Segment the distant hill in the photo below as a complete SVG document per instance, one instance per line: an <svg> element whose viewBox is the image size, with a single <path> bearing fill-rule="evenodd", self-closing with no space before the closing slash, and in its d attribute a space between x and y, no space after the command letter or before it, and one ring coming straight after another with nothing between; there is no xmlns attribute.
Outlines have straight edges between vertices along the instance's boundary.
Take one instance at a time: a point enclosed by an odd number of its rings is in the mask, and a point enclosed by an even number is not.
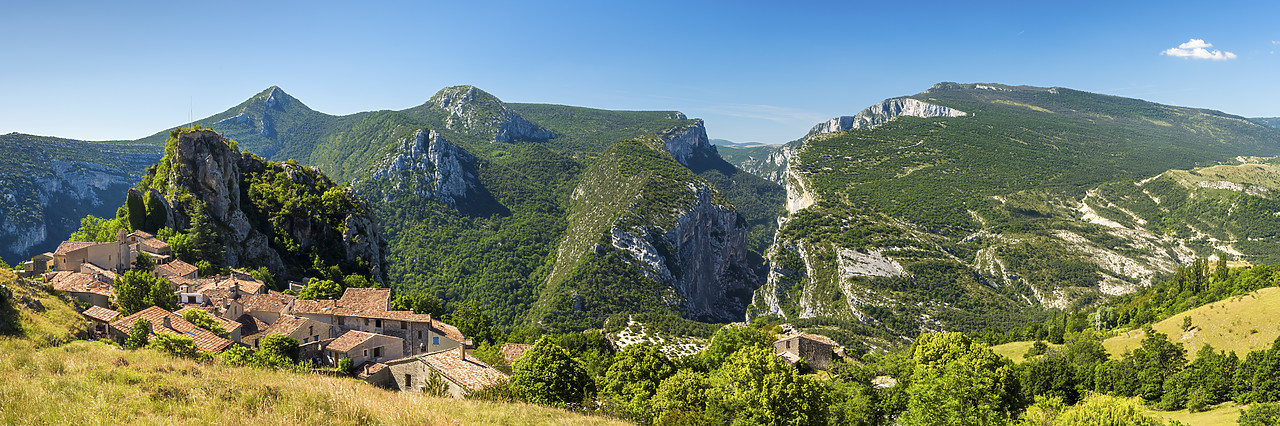
<svg viewBox="0 0 1280 426"><path fill-rule="evenodd" d="M1199 246L1150 230L1105 226L1087 200L1114 182L1139 182L1173 170L1231 162L1238 156L1263 156L1280 154L1280 132L1228 114L1058 88L942 83L916 95L887 100L856 115L820 123L811 134L781 150L793 150L784 168L789 208L770 257L773 265L767 284L757 292L752 314L790 318L833 317L873 324L908 337L930 330L977 330L1013 326L1043 308L1080 306L1144 286L1194 257L1214 254L1212 244Z"/></svg>
<svg viewBox="0 0 1280 426"><path fill-rule="evenodd" d="M1259 117L1255 118L1250 118L1249 120L1253 121L1266 126L1274 128L1280 128L1280 117Z"/></svg>

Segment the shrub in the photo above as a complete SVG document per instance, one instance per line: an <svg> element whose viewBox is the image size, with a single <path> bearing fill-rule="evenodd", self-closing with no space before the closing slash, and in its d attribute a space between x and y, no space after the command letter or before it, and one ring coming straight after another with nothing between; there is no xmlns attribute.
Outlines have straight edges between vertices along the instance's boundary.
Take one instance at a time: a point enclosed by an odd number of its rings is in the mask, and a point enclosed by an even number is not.
<svg viewBox="0 0 1280 426"><path fill-rule="evenodd" d="M122 346L126 349L135 349L146 346L149 344L150 324L146 319L138 318L131 327L128 337Z"/></svg>
<svg viewBox="0 0 1280 426"><path fill-rule="evenodd" d="M566 350L552 342L546 337L542 337L515 363L510 382L514 394L524 401L537 404L559 404L580 403L595 393L595 387L592 379L578 362L572 358Z"/></svg>
<svg viewBox="0 0 1280 426"><path fill-rule="evenodd" d="M198 357L199 352L192 338L187 336L182 336L172 333L157 333L148 346L174 356L194 359Z"/></svg>

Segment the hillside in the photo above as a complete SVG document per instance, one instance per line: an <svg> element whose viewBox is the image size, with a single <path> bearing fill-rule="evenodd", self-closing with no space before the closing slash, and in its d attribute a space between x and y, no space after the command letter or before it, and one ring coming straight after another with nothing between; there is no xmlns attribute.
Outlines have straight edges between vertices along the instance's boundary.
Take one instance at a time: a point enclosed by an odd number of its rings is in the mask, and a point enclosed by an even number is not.
<svg viewBox="0 0 1280 426"><path fill-rule="evenodd" d="M1269 348L1280 334L1280 327L1274 321L1276 307L1280 305L1280 287L1268 287L1251 293L1204 305L1172 316L1153 325L1154 330L1168 335L1170 340L1182 344L1187 350L1188 360L1194 360L1198 349L1206 342L1218 350L1235 352L1242 357L1251 351ZM1102 342L1113 358L1140 346L1144 331L1138 328ZM1190 329L1183 330L1183 318L1190 316L1192 325Z"/></svg>
<svg viewBox="0 0 1280 426"><path fill-rule="evenodd" d="M1013 326L1044 308L1077 306L1146 285L1199 253L1169 236L1111 228L1088 221L1092 216L1083 201L1095 188L1113 182L1136 182L1174 169L1208 165L1242 156L1280 153L1280 133L1244 119L1214 111L1169 106L1066 89L942 83L922 93L881 103L857 115L824 122L799 143L786 168L789 210L770 257L774 265L766 285L756 292L753 314L791 318L834 317L874 324L904 336L932 330L975 330Z"/></svg>
<svg viewBox="0 0 1280 426"><path fill-rule="evenodd" d="M106 343L67 340L85 320L66 302L36 286L16 282L8 271L0 271L0 279L15 297L0 297L0 313L11 312L21 319L20 333L10 333L0 326L0 374L8 378L0 384L0 424L97 424L118 423L175 424L295 424L299 422L332 424L626 424L621 421L521 403L503 403L435 398L416 393L401 393L380 389L355 379L272 371L176 358L151 349L127 351ZM45 310L39 313L22 305L12 308L14 300L39 298Z"/></svg>
<svg viewBox="0 0 1280 426"><path fill-rule="evenodd" d="M160 145L131 142L93 142L11 133L0 136L0 242L0 256L6 263L16 264L29 259L32 255L53 250L62 239L79 227L80 219L87 215L113 216L115 207L124 203L125 190L140 179L144 169L161 157Z"/></svg>

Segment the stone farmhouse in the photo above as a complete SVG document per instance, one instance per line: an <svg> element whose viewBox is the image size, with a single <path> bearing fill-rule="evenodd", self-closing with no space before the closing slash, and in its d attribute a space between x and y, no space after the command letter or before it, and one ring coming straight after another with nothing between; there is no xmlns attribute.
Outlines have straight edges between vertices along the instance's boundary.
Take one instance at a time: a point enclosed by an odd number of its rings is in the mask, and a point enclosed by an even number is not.
<svg viewBox="0 0 1280 426"><path fill-rule="evenodd" d="M799 332L784 335L774 342L775 353L792 365L803 359L809 366L816 369L825 370L830 368L834 352L838 344L829 338L825 336Z"/></svg>
<svg viewBox="0 0 1280 426"><path fill-rule="evenodd" d="M375 382L380 378L384 380L376 384L402 391L424 392L430 384L433 376L440 378L445 386L444 393L455 398L463 398L467 392L479 390L508 379L506 374L473 357L469 357L462 346L403 358L387 362L382 376L372 375L368 381Z"/></svg>
<svg viewBox="0 0 1280 426"><path fill-rule="evenodd" d="M60 291L66 292L81 303L104 308L110 307L111 301L114 297L113 281L100 276L71 271L55 271L44 274L43 278L45 283Z"/></svg>
<svg viewBox="0 0 1280 426"><path fill-rule="evenodd" d="M351 358L353 366L362 366L366 364L377 364L404 357L403 346L403 339L391 336L371 333L355 330L351 330L329 343L324 349L324 364L336 366L341 358Z"/></svg>
<svg viewBox="0 0 1280 426"><path fill-rule="evenodd" d="M295 316L310 318L333 325L342 333L354 330L397 337L403 340L402 353L409 355L425 353L471 345L456 327L433 319L430 315L416 314L411 311L390 311L390 289L348 288L339 300L298 300L294 302L290 313Z"/></svg>

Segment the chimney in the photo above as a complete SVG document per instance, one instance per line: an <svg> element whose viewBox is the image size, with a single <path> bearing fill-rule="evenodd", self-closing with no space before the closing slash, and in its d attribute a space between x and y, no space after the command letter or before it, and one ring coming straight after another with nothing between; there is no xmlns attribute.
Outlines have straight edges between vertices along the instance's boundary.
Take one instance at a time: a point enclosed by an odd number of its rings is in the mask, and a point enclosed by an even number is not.
<svg viewBox="0 0 1280 426"><path fill-rule="evenodd" d="M465 347L460 345L458 348L458 352L460 356L460 359L464 361L466 360Z"/></svg>
<svg viewBox="0 0 1280 426"><path fill-rule="evenodd" d="M171 324L170 315L165 315L163 318L163 326L167 328L171 329L173 328Z"/></svg>

